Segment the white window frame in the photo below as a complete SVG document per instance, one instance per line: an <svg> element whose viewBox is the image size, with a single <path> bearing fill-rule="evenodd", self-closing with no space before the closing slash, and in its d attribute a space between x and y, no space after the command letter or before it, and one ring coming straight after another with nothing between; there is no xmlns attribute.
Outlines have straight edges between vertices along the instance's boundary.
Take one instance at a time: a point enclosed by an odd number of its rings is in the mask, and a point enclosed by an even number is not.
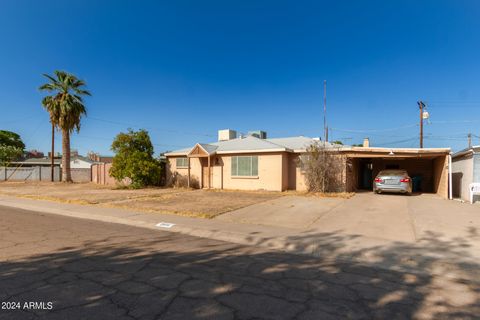
<svg viewBox="0 0 480 320"><path fill-rule="evenodd" d="M176 168L188 168L188 157L179 157L177 158L176 159ZM186 163L182 165L179 165L179 160L187 160L185 161Z"/></svg>
<svg viewBox="0 0 480 320"><path fill-rule="evenodd" d="M252 178L258 177L258 168L259 162L258 156L232 156L231 159L231 176L233 177ZM239 158L250 158L250 174L248 175L239 175L238 172ZM257 159L256 163L257 165L256 170L256 174L253 174L253 163L255 157ZM233 167L234 162L233 158L236 158L236 166L235 171Z"/></svg>

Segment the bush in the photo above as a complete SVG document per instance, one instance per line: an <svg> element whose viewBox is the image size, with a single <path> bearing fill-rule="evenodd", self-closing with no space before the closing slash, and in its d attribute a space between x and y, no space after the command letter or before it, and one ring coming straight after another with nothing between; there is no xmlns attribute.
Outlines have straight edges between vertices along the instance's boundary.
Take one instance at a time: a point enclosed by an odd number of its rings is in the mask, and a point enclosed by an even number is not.
<svg viewBox="0 0 480 320"><path fill-rule="evenodd" d="M169 186L177 188L188 188L188 177L183 175L181 175L175 172L172 176L168 184ZM190 179L190 187L192 188L196 188L196 189L200 187L199 181L196 178L192 177Z"/></svg>
<svg viewBox="0 0 480 320"><path fill-rule="evenodd" d="M159 185L161 177L161 168L160 161L154 158L154 149L147 131L145 130L134 131L129 128L128 133L121 133L117 135L112 144L111 148L115 153L110 171L110 175L114 177L117 181L121 181L127 178L131 180L131 188L139 188L154 185Z"/></svg>
<svg viewBox="0 0 480 320"><path fill-rule="evenodd" d="M325 147L323 143L315 143L307 148L307 153L300 158L301 166L305 173L306 183L309 192L320 192L324 193L331 192L343 192L345 188L343 185L342 176L344 161L337 148L329 146Z"/></svg>

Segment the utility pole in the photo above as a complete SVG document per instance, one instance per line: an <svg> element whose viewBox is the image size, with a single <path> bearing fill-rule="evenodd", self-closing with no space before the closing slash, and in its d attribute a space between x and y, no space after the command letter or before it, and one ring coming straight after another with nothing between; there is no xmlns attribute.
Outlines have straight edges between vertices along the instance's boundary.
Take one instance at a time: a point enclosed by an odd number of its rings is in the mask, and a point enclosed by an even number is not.
<svg viewBox="0 0 480 320"><path fill-rule="evenodd" d="M419 107L420 111L420 148L423 148L423 110L425 106L425 105L422 101L418 101L417 103Z"/></svg>
<svg viewBox="0 0 480 320"><path fill-rule="evenodd" d="M472 141L471 137L472 139L472 135L470 132L468 135L468 148L471 148L472 146Z"/></svg>
<svg viewBox="0 0 480 320"><path fill-rule="evenodd" d="M325 79L324 82L324 141L326 142L328 141L328 137L326 117L326 85L327 81Z"/></svg>
<svg viewBox="0 0 480 320"><path fill-rule="evenodd" d="M52 122L52 126L51 149L51 182L54 182L54 141L55 127L53 123Z"/></svg>

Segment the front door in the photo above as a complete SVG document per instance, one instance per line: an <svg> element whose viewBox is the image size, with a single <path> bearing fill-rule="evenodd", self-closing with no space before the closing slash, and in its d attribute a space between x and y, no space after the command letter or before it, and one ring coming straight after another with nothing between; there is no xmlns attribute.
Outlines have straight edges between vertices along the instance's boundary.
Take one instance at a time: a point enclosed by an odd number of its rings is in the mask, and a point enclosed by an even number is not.
<svg viewBox="0 0 480 320"><path fill-rule="evenodd" d="M209 175L208 164L208 158L200 158L201 165L202 169L202 188L207 188L209 187L208 183L209 183L208 173Z"/></svg>

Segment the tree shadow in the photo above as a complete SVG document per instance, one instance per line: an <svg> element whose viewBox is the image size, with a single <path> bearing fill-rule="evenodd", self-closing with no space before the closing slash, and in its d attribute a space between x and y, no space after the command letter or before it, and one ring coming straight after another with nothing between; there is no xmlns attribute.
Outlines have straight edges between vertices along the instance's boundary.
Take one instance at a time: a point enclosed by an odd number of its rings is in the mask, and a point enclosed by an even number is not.
<svg viewBox="0 0 480 320"><path fill-rule="evenodd" d="M357 237L337 233L304 235L306 241L316 241L311 255L299 255L164 232L122 226L121 231L114 234L98 234L88 241L79 240L52 253L44 253L4 262L0 264L0 301L53 301L53 310L2 310L0 318L93 319L325 319L478 319L480 312L479 264L468 256L468 239L441 240L441 234L430 233L421 242L421 246L402 243L347 252L343 251L344 247ZM470 235L477 238L478 230L471 230ZM101 224L106 231L111 225ZM292 239L298 242L300 236Z"/></svg>

